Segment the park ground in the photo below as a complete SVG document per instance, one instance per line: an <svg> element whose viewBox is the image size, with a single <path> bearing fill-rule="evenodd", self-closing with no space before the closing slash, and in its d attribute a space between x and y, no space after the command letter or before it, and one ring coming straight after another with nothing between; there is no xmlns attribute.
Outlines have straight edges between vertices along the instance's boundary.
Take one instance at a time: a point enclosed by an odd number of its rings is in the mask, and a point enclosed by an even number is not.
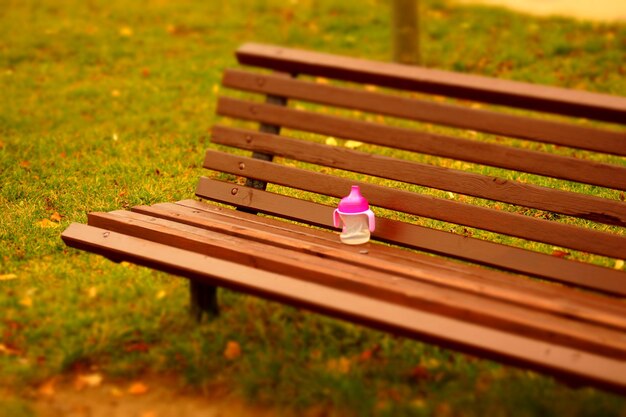
<svg viewBox="0 0 626 417"><path fill-rule="evenodd" d="M186 281L126 263L119 264L63 246L59 233L72 222L85 222L87 213L192 197L204 150L210 146L210 127L216 122L215 105L223 69L237 65L232 52L243 42L256 41L380 60L391 59L389 0L235 0L231 1L149 0L140 3L123 0L7 0L0 9L0 339L0 417L116 415L126 417L287 415L324 416L552 416L626 416L625 399L589 388L571 387L537 374L374 331L228 291L220 292L221 318L197 324L189 317ZM562 16L538 17L487 6L437 0L422 0L422 61L425 66L626 96L626 24L615 21L576 19Z"/></svg>

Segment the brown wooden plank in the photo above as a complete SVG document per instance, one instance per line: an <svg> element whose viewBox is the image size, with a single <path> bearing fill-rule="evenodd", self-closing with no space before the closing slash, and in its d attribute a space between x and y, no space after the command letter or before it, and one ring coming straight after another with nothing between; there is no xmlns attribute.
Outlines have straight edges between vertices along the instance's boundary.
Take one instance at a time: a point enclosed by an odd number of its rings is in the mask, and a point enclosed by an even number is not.
<svg viewBox="0 0 626 417"><path fill-rule="evenodd" d="M626 132L611 131L566 123L508 114L456 105L440 103L351 88L323 84L234 69L224 71L222 83L226 87L264 94L278 94L290 98L373 113L444 125L542 142L619 155L626 155ZM567 169L559 169L555 167L545 175L568 179L571 172ZM597 185L603 185L598 174L592 174L593 180L581 175L572 180L581 182L592 181ZM561 160L584 165L587 162L571 158L565 158ZM523 155L545 155L541 153L526 151Z"/></svg>
<svg viewBox="0 0 626 417"><path fill-rule="evenodd" d="M89 224L104 229L216 257L267 271L274 272L368 296L375 294L378 299L413 308L460 319L543 340L626 360L626 333L525 308L478 295L426 283L428 276L438 277L442 280L452 275L448 271L435 269L415 271L414 277L423 276L423 281L409 280L395 274L282 248L207 230L126 210L108 213L89 213Z"/></svg>
<svg viewBox="0 0 626 417"><path fill-rule="evenodd" d="M619 258L623 256L626 245L626 237L618 235L522 215L429 196L416 193L310 171L251 159L246 157L208 150L203 167L246 177L251 177L281 185L340 198L348 194L351 184L360 185L362 191L372 205L378 206L411 214L433 218L513 236L607 256Z"/></svg>
<svg viewBox="0 0 626 417"><path fill-rule="evenodd" d="M354 120L348 118L302 110L283 108L225 97L221 97L218 101L217 111L219 115L255 121L281 123L288 128L348 139L352 139L377 145L437 156L508 169L514 168L523 171L536 169L529 165L532 161L513 157L523 154L528 151L488 143L456 138L449 136L370 122ZM536 170L543 170L539 165Z"/></svg>
<svg viewBox="0 0 626 417"><path fill-rule="evenodd" d="M112 256L163 271L259 296L409 337L516 365L525 367L622 393L626 393L626 362L566 347L551 344L414 309L274 273L257 270L253 268L203 255L90 226L73 223L61 234L66 245L106 256Z"/></svg>
<svg viewBox="0 0 626 417"><path fill-rule="evenodd" d="M288 158L409 183L545 210L582 218L607 224L626 226L626 205L620 201L607 199L528 184L405 160L356 151L273 135L258 134L253 131L217 126L213 129L212 140L216 143L256 151L268 152Z"/></svg>
<svg viewBox="0 0 626 417"><path fill-rule="evenodd" d="M610 277L617 286L617 292L598 290L603 293L617 295L619 299L588 291L568 290L567 286L546 285L545 278L538 287L534 280L529 280L527 274L520 276L498 271L491 268L487 269L477 265L454 261L449 259L413 251L403 247L374 244L374 249L368 252L368 256L380 258L392 262L412 266L428 265L453 271L462 275L468 274L497 283L502 283L534 294L537 288L544 292L552 294L552 298L560 298L574 299L578 303L594 308L600 307L604 311L611 311L621 317L625 306L621 298L626 292L626 275L621 271L546 255L526 250L436 230L427 229L435 234L458 239L457 248L468 242L467 247L485 244L493 246L500 258L507 258L507 250L524 254L530 252L530 257L526 263L535 264L535 260L543 258L557 262L559 271L575 270L579 281L581 277L590 278L592 283ZM176 217L176 221L196 225L199 217L208 217L213 222L225 222L235 226L249 225L256 229L266 230L274 235L286 235L304 242L312 241L333 247L339 247L344 251L352 251L362 255L361 245L352 246L339 243L338 230L329 231L324 228L314 228L304 225L285 221L280 218L253 215L207 202L189 199L170 203L160 203L150 206L151 214L158 217L157 213L166 213L167 218ZM141 205L131 210L141 210ZM614 322L613 326L622 326ZM332 228L330 221L327 228Z"/></svg>
<svg viewBox="0 0 626 417"><path fill-rule="evenodd" d="M329 54L287 48L270 45L248 43L241 46L237 51L237 58L241 64L255 66L294 73L320 76L354 82L372 84L389 87L442 95L538 111L542 111L623 124L626 119L626 98L615 96L500 79L474 75L463 74L420 67L374 61Z"/></svg>
<svg viewBox="0 0 626 417"><path fill-rule="evenodd" d="M525 172L534 172L546 175L552 170L542 167L543 159L531 151L418 131L405 128L388 126L372 122L358 121L336 116L268 105L230 98L221 97L218 102L217 112L221 115L266 123L279 123L288 128L365 142L377 145L486 165ZM623 172L623 167L601 164L597 166L602 173L602 178L606 178L610 173L619 174ZM613 187L624 189L623 174L617 181L608 181ZM564 157L560 163L565 166L572 162Z"/></svg>
<svg viewBox="0 0 626 417"><path fill-rule="evenodd" d="M523 265L530 265L530 270L541 267L543 272L556 271L566 278L557 281L620 296L626 295L626 275L621 271L547 255L523 249L423 227L415 226L414 235L427 236L438 243L448 244L454 253L454 248L471 258L473 254L482 252L492 254L495 258L513 263L517 260ZM327 243L337 243L337 233L328 233L324 228L334 228L330 219L331 207L321 206L320 210L329 212L327 223L319 229L286 222L279 218L271 218L249 214L197 200L183 200L175 203L162 203L151 206L170 210L175 206L177 211L182 208L190 210L192 215L213 214L217 213L220 219L228 218L237 225L241 222L252 223L256 227L271 227L272 233L281 233L287 231L305 240L310 236ZM415 262L416 258L421 262L441 268L446 268L467 274L467 268L479 268L481 277L491 277L492 273L496 273L510 281L510 274L502 274L492 269L486 270L480 267L458 262L451 262L446 258L418 255L416 252L395 246L379 245L374 253L378 256L382 253L398 262ZM584 298L591 293L577 291L566 296L576 298L581 302L580 297ZM341 244L344 251L348 248L360 253L359 246L348 246ZM606 297L601 297L605 309L611 300ZM527 275L536 275L521 268L517 272ZM519 285L524 286L528 280L514 280ZM619 311L625 305L619 301ZM308 203L314 207L320 206L313 203ZM605 283L607 287L597 288ZM409 245L416 243L414 238Z"/></svg>
<svg viewBox="0 0 626 417"><path fill-rule="evenodd" d="M383 218L379 218L374 236L380 240L487 265L523 273L543 278L622 295L626 293L623 272L563 259L526 250L445 232L429 228ZM232 205L249 207L265 213L322 227L332 228L332 213L335 208L286 196L244 188L230 183L212 180L202 176L195 193L200 197Z"/></svg>
<svg viewBox="0 0 626 417"><path fill-rule="evenodd" d="M224 210L215 213L199 205L186 206L172 203L132 207L134 212L245 239L284 249L288 249L365 268L398 275L413 280L417 280L527 307L532 309L626 331L626 304L599 295L581 292L565 287L549 285L496 271L411 252L378 244L370 243L356 247L340 244L336 234L324 230L310 235L311 227L291 224L278 226L272 220L262 217L251 220L241 216L227 216Z"/></svg>

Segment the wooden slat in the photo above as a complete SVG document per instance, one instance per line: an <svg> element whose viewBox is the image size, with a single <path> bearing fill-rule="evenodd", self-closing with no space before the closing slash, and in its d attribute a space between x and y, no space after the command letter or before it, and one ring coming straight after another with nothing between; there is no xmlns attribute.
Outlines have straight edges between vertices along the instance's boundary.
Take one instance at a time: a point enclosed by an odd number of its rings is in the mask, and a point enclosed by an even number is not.
<svg viewBox="0 0 626 417"><path fill-rule="evenodd" d="M89 213L89 224L104 229L211 256L268 271L282 274L367 296L375 293L377 299L408 307L439 314L555 343L626 360L626 333L529 309L467 292L454 290L424 282L430 277L442 280L451 275L446 271L434 269L415 271L415 278L422 276L423 280L409 280L391 273L303 253L207 230L171 221L127 211L118 211L109 213Z"/></svg>
<svg viewBox="0 0 626 417"><path fill-rule="evenodd" d="M445 232L429 228L378 217L374 236L380 240L470 261L540 277L546 279L572 284L622 295L626 294L624 273L614 270L567 260L522 249ZM196 193L199 197L232 205L247 207L269 214L332 229L332 213L335 208L290 197L252 189L202 177L199 182ZM373 188L366 191L369 198Z"/></svg>
<svg viewBox="0 0 626 417"><path fill-rule="evenodd" d="M552 170L540 167L545 161L534 152L502 146L413 130L407 128L393 127L371 122L359 121L336 116L263 104L225 97L221 97L218 101L217 111L219 115L267 123L279 123L288 128L365 142L377 145L448 158L490 166L521 171L547 174ZM618 179L609 182L614 188L626 189L622 175L624 168L600 163L598 167L604 179L611 173L619 175ZM568 161L565 157L560 163L567 165Z"/></svg>
<svg viewBox="0 0 626 417"><path fill-rule="evenodd" d="M323 84L234 69L224 71L223 86L251 92L267 94L276 94L295 99L350 109L467 129L577 148L626 156L626 132L611 131L560 122L513 115L443 103L438 103L363 90ZM571 173L567 168L559 169L555 168L546 175L567 179ZM593 184L602 185L599 174L590 174L595 179L588 179L589 174L578 176L573 180L583 182L594 180ZM563 158L562 161L569 161L583 165L588 163L572 158ZM526 151L525 155L543 154L536 152Z"/></svg>
<svg viewBox="0 0 626 417"><path fill-rule="evenodd" d="M540 85L430 69L420 67L374 61L268 45L248 43L241 46L237 51L237 58L241 64L255 66L293 73L320 76L348 81L443 95L489 103L587 118L623 124L626 119L626 98L602 94Z"/></svg>
<svg viewBox="0 0 626 417"><path fill-rule="evenodd" d="M457 249L469 258L480 249L498 259L513 263L511 258L519 260L522 265L530 265L530 268L542 267L549 272L553 269L565 277L561 282L620 296L626 295L626 275L620 271L585 263L563 259L510 246L417 226L413 229L414 235L425 235L431 237L438 243L443 243ZM298 239L305 239L312 235L315 239L337 244L337 236L334 232L330 234L323 228L334 228L329 218L333 208L310 203L313 211L320 207L322 211L328 211L329 215L325 225L320 225L322 229L313 228L287 222L279 218L269 218L265 216L258 216L195 200L184 200L174 203L163 203L152 206L154 208L164 208L171 211L174 206L177 210L184 209L191 210L192 215L213 214L218 213L220 219L229 218L237 225L241 222L252 223L257 227L270 227L273 233L281 233L286 230L297 235ZM506 281L510 282L511 275L480 267L458 262L451 262L444 258L423 255L409 250L401 250L397 247L384 245L378 246L374 254L393 258L396 262L425 263L441 268L451 269L466 274L468 270L477 268L481 277L506 276ZM587 297L592 293L577 291L569 294L568 298L572 297L582 302L580 297ZM360 246L348 246L341 244L343 250L352 250L361 253ZM516 285L524 286L531 280L515 280ZM603 306L608 309L607 297L602 297ZM529 275L522 267L518 272ZM619 311L625 306L619 301ZM414 239L409 242L410 246L415 243ZM608 284L608 287L598 288L604 284Z"/></svg>
<svg viewBox="0 0 626 417"><path fill-rule="evenodd" d="M360 121L337 116L260 104L226 97L221 97L218 101L217 113L221 115L266 123L282 123L283 126L298 130L356 140L383 146L490 166L546 175L555 174L553 169L543 167L546 156L541 153L494 144L464 139L405 128L390 126L372 122ZM608 178L610 173L623 172L624 168L605 164L598 164L601 178ZM555 158L557 168L570 164L575 158ZM622 174L618 180L607 180L615 188L626 188ZM594 179L598 174L593 174Z"/></svg>
<svg viewBox="0 0 626 417"><path fill-rule="evenodd" d="M473 227L564 247L618 258L624 255L626 244L626 237L532 217L438 198L358 181L275 164L221 152L208 150L203 167L215 170L258 179L303 190L341 198L347 194L352 184L358 184L372 205Z"/></svg>
<svg viewBox="0 0 626 417"><path fill-rule="evenodd" d="M274 246L313 255L319 258L339 261L373 270L400 275L405 278L421 281L519 305L569 318L622 330L626 330L626 304L606 297L516 277L497 271L451 261L378 244L370 243L357 247L341 244L336 233L316 230L316 233L310 233L313 229L306 226L296 225L256 216L251 219L249 214L231 210L212 211L210 205L193 201L189 202L168 203L133 207L131 211L150 216Z"/></svg>
<svg viewBox="0 0 626 417"><path fill-rule="evenodd" d="M523 366L562 377L576 380L621 393L626 393L626 362L566 347L551 344L418 310L372 298L277 274L256 269L204 255L89 226L73 223L63 233L62 237L67 245L106 256L110 256L211 284L249 293L376 328L509 363Z"/></svg>
<svg viewBox="0 0 626 417"><path fill-rule="evenodd" d="M613 225L626 226L626 204L612 200L507 180L400 159L297 140L281 136L258 134L253 131L215 126L212 133L213 142L249 150L266 152L302 161L361 173L418 185L550 211Z"/></svg>

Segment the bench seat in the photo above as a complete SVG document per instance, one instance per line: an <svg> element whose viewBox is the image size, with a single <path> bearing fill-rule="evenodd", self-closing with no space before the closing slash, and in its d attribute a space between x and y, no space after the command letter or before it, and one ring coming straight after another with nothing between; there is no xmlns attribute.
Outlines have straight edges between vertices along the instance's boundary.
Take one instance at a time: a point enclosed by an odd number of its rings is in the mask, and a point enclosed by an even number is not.
<svg viewBox="0 0 626 417"><path fill-rule="evenodd" d="M406 336L566 378L571 382L581 380L601 387L622 389L626 383L626 304L617 301L607 304L605 297L528 280L512 280L507 274L374 243L356 246L340 245L335 233L248 214L192 200L136 207L131 210L89 214L89 225L73 224L62 235L68 245L102 255L117 261L127 261L209 284L244 292Z"/></svg>

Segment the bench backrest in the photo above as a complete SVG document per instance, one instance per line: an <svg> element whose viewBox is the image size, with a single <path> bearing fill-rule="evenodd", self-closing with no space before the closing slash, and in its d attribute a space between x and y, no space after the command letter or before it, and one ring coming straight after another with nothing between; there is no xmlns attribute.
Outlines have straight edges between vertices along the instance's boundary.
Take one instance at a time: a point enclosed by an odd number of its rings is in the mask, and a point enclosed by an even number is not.
<svg viewBox="0 0 626 417"><path fill-rule="evenodd" d="M212 143L254 152L253 158L209 149L203 165L208 169L249 179L245 185L240 181L225 182L215 176L200 178L197 196L322 227L332 227L332 212L337 199L346 195L353 184L358 184L379 216L375 238L382 241L605 292L626 295L625 273L612 268L614 260L626 257L626 205L623 201L626 188L626 98L324 54L249 43L236 51L239 63L274 71L231 69L224 72L223 85L247 95L219 97L217 113L228 118L213 128ZM566 257L589 258L588 254L599 255L592 259L608 267L569 261ZM260 122L260 129L250 128L248 122ZM247 94L263 94L264 101ZM235 126L232 119L245 121Z"/></svg>

